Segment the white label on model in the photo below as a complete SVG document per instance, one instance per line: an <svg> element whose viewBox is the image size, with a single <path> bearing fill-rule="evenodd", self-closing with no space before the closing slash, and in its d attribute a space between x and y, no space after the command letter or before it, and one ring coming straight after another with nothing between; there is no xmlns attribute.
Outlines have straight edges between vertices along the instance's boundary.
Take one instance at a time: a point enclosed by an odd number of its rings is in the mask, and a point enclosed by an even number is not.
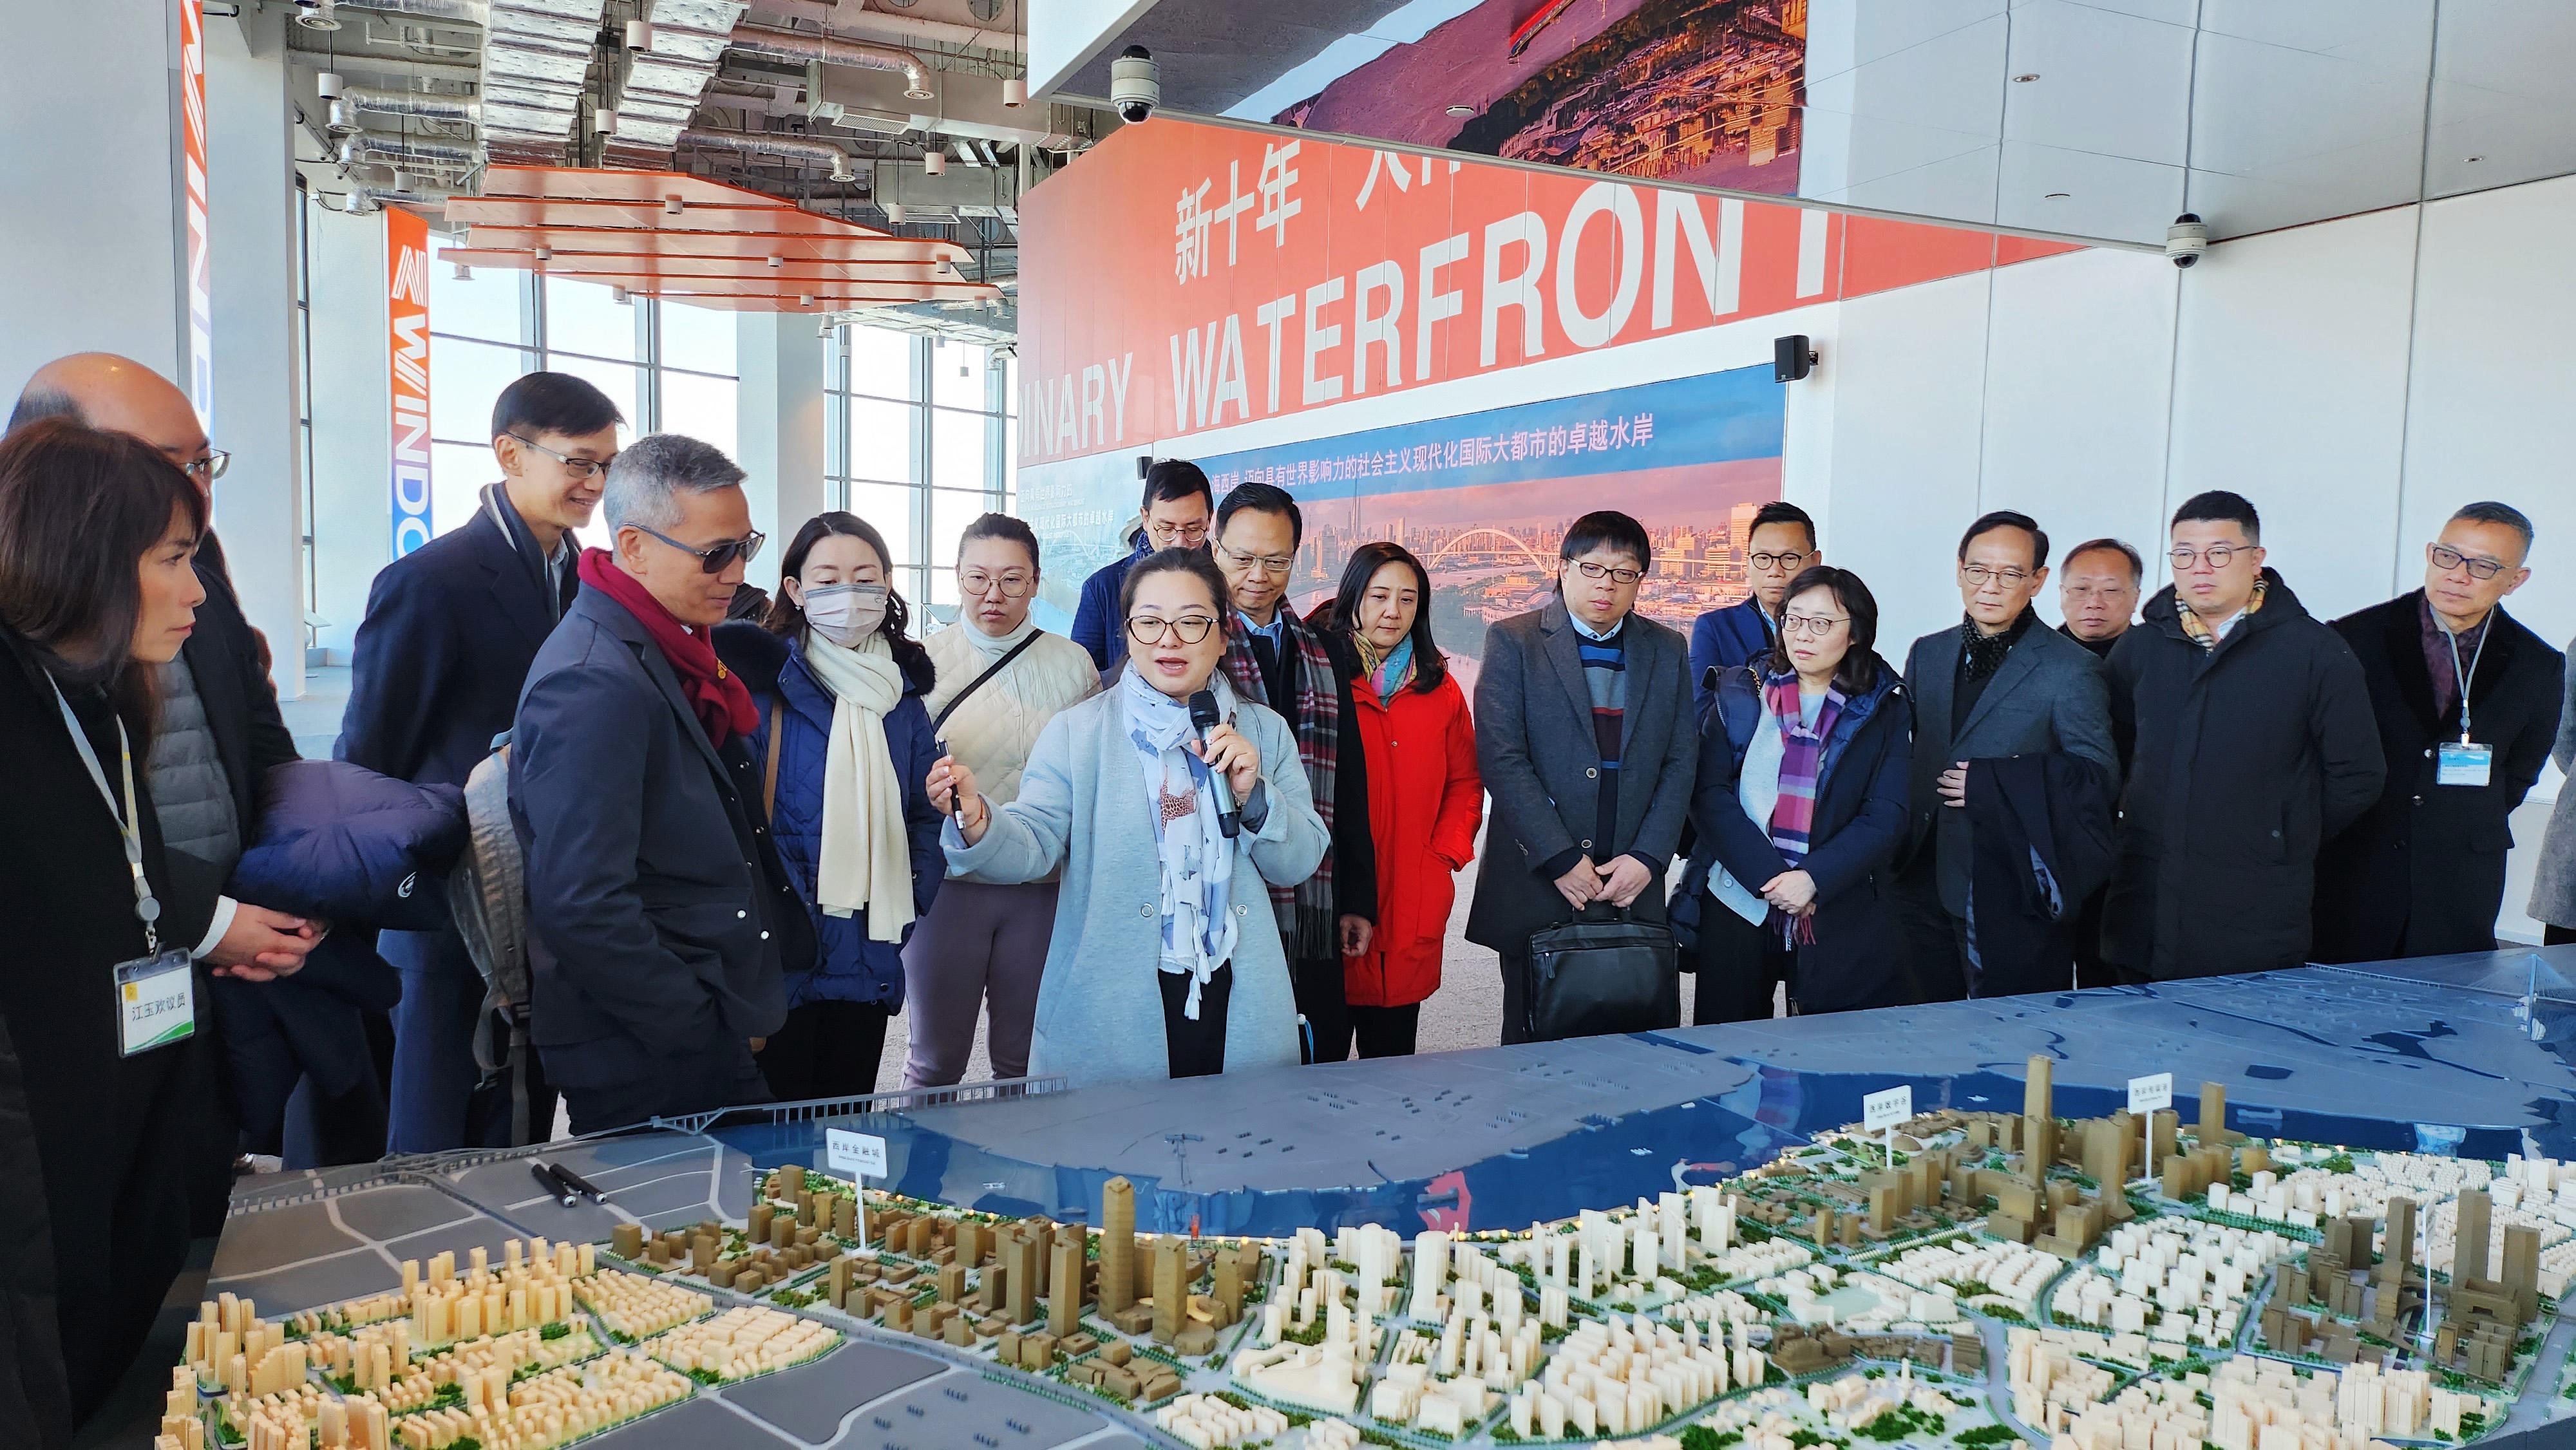
<svg viewBox="0 0 2576 1450"><path fill-rule="evenodd" d="M887 1174L887 1143L881 1136L840 1129L826 1128L826 1165L831 1169L858 1175L882 1178Z"/></svg>
<svg viewBox="0 0 2576 1450"><path fill-rule="evenodd" d="M1912 1094L1910 1083L1867 1095L1863 1098L1864 1130L1873 1131L1893 1127L1913 1117Z"/></svg>
<svg viewBox="0 0 2576 1450"><path fill-rule="evenodd" d="M2130 1079L2128 1083L2128 1110L2134 1114L2151 1112L2169 1108L2173 1100L2173 1076L2169 1071Z"/></svg>

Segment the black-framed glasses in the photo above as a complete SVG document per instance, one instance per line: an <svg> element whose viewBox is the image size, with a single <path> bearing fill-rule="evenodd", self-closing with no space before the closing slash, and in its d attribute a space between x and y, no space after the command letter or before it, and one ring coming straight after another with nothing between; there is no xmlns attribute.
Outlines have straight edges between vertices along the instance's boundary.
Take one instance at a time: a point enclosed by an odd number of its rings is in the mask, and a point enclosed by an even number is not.
<svg viewBox="0 0 2576 1450"><path fill-rule="evenodd" d="M585 480L599 476L607 470L613 460L600 460L568 455L546 447L523 435L505 434L527 447L556 460L576 479Z"/></svg>
<svg viewBox="0 0 2576 1450"><path fill-rule="evenodd" d="M1127 631L1134 643L1143 646L1157 646L1169 636L1186 645L1195 645L1205 640L1218 621L1211 616L1188 615L1167 619L1141 615L1131 617L1127 622Z"/></svg>
<svg viewBox="0 0 2576 1450"><path fill-rule="evenodd" d="M201 484L210 484L224 476L229 464L229 451L211 448L198 458L184 462L180 465L185 473Z"/></svg>
<svg viewBox="0 0 2576 1450"><path fill-rule="evenodd" d="M2017 587L2032 578L2031 572L2015 567L1996 568L1982 564L1963 564L1960 569L1964 577L1973 584L1981 587L1989 583L1997 583L2007 588Z"/></svg>
<svg viewBox="0 0 2576 1450"><path fill-rule="evenodd" d="M2175 571L2189 571L2197 561L2205 560L2213 570L2225 570L2237 554L2250 551L2253 546L2233 546L2221 544L2197 550L2189 546L2178 545L2169 550L2168 557Z"/></svg>
<svg viewBox="0 0 2576 1450"><path fill-rule="evenodd" d="M978 570L958 574L957 582L962 594L973 597L982 597L997 586L1004 597L1016 599L1027 596L1034 588L1035 578L1031 575L1016 570L993 576Z"/></svg>
<svg viewBox="0 0 2576 1450"><path fill-rule="evenodd" d="M1596 580L1607 577L1624 586L1637 583L1643 576L1643 571L1638 569L1606 566L1589 561L1570 561L1573 567L1583 577Z"/></svg>
<svg viewBox="0 0 2576 1450"><path fill-rule="evenodd" d="M1830 635L1836 626L1847 622L1849 616L1784 614L1780 621L1781 632L1785 635L1803 636L1821 639Z"/></svg>
<svg viewBox="0 0 2576 1450"><path fill-rule="evenodd" d="M710 575L719 573L738 560L746 564L756 558L766 541L766 535L756 529L742 538L726 540L704 547L688 545L645 526L629 524L636 530L677 550L697 557L703 572Z"/></svg>
<svg viewBox="0 0 2576 1450"><path fill-rule="evenodd" d="M1795 571L1810 555L1802 552L1788 552L1774 553L1764 552L1748 555L1748 562L1753 567L1767 572L1775 569Z"/></svg>
<svg viewBox="0 0 2576 1450"><path fill-rule="evenodd" d="M2427 546L2429 561L2438 569L2446 571L2464 567L2473 578L2481 581L2492 579L2508 567L2501 561L2486 557L2467 555L2436 542Z"/></svg>

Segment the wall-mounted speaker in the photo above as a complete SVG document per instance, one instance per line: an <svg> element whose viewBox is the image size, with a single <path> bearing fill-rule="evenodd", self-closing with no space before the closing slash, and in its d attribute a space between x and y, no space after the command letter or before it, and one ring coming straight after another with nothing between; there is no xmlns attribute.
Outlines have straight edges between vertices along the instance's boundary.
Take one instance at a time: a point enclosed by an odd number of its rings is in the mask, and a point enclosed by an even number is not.
<svg viewBox="0 0 2576 1450"><path fill-rule="evenodd" d="M1804 379L1810 374L1818 358L1807 335L1789 335L1776 338L1774 344L1774 361L1775 381L1783 383Z"/></svg>
<svg viewBox="0 0 2576 1450"><path fill-rule="evenodd" d="M1136 459L1137 475L1141 480L1147 477L1155 460L1152 454L1138 455Z"/></svg>

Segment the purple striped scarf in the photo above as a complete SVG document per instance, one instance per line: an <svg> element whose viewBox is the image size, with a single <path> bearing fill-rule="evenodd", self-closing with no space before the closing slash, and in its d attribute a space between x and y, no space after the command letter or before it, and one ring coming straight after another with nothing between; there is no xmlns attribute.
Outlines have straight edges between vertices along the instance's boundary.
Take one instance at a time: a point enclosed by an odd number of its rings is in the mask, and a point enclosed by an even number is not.
<svg viewBox="0 0 2576 1450"><path fill-rule="evenodd" d="M1768 824L1770 840L1792 868L1799 866L1810 849L1822 756L1846 699L1838 689L1829 688L1812 732L1803 725L1799 682L1793 673L1765 681L1765 702L1781 733L1783 745L1777 799ZM1795 924L1796 940L1812 940L1812 918L1802 918ZM1793 926L1775 907L1768 925L1789 933Z"/></svg>

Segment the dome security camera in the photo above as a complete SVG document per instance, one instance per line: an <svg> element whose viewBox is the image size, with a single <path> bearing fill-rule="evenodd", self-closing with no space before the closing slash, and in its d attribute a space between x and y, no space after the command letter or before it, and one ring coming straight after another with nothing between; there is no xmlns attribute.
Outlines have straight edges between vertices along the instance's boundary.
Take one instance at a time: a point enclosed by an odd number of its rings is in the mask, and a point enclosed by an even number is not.
<svg viewBox="0 0 2576 1450"><path fill-rule="evenodd" d="M2208 249L2210 240L2208 228L2195 213L2183 213L2168 229L2165 244L2165 255L2178 268L2191 268Z"/></svg>
<svg viewBox="0 0 2576 1450"><path fill-rule="evenodd" d="M1123 121L1133 124L1149 120L1160 103L1159 67L1144 46L1130 45L1111 64L1110 97L1112 104Z"/></svg>

